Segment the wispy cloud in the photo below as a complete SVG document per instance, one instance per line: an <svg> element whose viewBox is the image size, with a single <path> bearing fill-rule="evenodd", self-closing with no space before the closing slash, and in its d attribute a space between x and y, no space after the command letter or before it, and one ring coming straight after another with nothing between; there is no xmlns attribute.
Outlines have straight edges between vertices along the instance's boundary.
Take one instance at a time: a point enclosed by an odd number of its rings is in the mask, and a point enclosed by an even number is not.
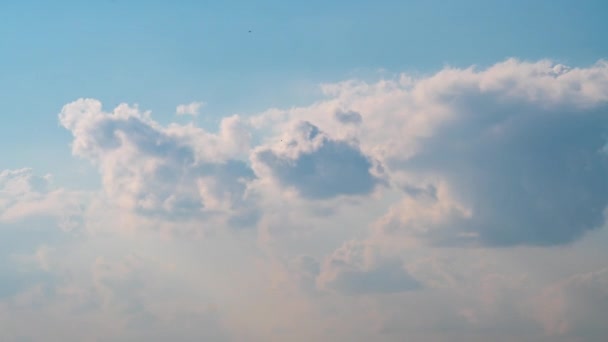
<svg viewBox="0 0 608 342"><path fill-rule="evenodd" d="M205 102L190 102L192 103L178 105L176 108L176 114L179 115L189 115L196 116L200 114L200 112L201 108L205 106Z"/></svg>

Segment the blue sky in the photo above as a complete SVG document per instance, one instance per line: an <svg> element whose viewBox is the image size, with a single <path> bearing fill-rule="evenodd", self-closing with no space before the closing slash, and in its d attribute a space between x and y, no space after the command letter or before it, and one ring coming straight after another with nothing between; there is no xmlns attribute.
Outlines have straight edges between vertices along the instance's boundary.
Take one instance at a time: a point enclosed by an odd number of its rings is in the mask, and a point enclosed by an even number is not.
<svg viewBox="0 0 608 342"><path fill-rule="evenodd" d="M295 336L304 341L403 340L405 335L416 341L603 341L608 332L598 317L608 316L608 255L603 247L608 240L605 217L608 200L608 124L607 3L603 1L273 1L107 1L24 1L0 3L0 104L4 113L0 127L0 341L38 341L49 336L70 341L107 341L89 332L109 330L108 341L162 340L273 341ZM259 307L269 307L272 313L261 316Z"/></svg>
<svg viewBox="0 0 608 342"><path fill-rule="evenodd" d="M80 97L96 97L111 107L122 102L136 103L154 112L160 121L170 120L175 104L198 100L207 102L207 115L221 116L236 113L251 113L269 107L299 105L319 96L317 84L358 76L373 77L377 70L431 72L445 66L488 65L508 57L531 59L550 58L565 63L589 65L608 53L608 47L601 33L608 29L604 16L606 5L604 1L523 1L493 2L468 0L456 2L432 1L346 1L291 3L280 1L231 1L216 3L193 1L100 1L90 2L68 1L24 1L2 4L0 41L4 52L1 56L2 74L0 86L6 118L0 135L4 167L36 163L41 157L36 153L43 147L67 163L64 146L68 141L65 132L52 128L61 105ZM20 153L15 153L15 143L20 146Z"/></svg>

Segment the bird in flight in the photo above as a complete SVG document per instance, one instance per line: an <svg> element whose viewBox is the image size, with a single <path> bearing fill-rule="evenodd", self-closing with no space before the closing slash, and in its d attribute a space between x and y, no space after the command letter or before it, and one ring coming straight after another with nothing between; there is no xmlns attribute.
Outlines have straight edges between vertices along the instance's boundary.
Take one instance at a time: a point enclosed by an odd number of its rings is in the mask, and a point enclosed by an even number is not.
<svg viewBox="0 0 608 342"><path fill-rule="evenodd" d="M253 31L250 30L247 32L251 33Z"/></svg>

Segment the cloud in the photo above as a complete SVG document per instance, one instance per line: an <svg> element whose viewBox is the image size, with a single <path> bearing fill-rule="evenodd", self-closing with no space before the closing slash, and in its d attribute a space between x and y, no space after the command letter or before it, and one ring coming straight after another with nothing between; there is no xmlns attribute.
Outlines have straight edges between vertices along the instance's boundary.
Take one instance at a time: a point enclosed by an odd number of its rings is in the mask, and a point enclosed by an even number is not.
<svg viewBox="0 0 608 342"><path fill-rule="evenodd" d="M608 99L605 89L608 68L603 61L587 68L571 68L545 61L533 63L508 60L483 70L447 68L433 75L414 78L407 75L370 84L353 80L323 87L330 98L307 107L268 112L247 120L234 116L223 119L218 134L209 133L191 124L162 126L136 107L120 105L111 113L103 112L99 101L82 99L65 106L60 115L61 124L74 134L73 153L92 160L99 167L107 194L120 205L146 215L159 215L173 218L197 216L201 213L220 212L238 216L233 222L255 222L256 211L242 212L247 188L255 178L268 180L310 201L372 195L380 183L404 190L402 203L394 206L392 212L415 212L404 207L427 207L442 208L431 221L422 217L424 211L405 216L388 213L383 222L389 222L392 228L378 230L398 234L417 234L433 243L454 244L474 242L478 244L500 246L523 244L538 245L564 244L575 240L604 222L603 210L608 202L608 181L603 175L607 170L604 131L608 128L604 113ZM443 198L412 197L408 189L442 188ZM252 149L252 136L266 135L265 141Z"/></svg>
<svg viewBox="0 0 608 342"><path fill-rule="evenodd" d="M176 108L176 114L179 115L189 115L196 116L200 113L200 109L206 104L203 102L190 102L192 103L178 105Z"/></svg>
<svg viewBox="0 0 608 342"><path fill-rule="evenodd" d="M69 254L69 259L62 255L55 255L56 264L52 270L61 278L49 289L31 287L13 297L0 302L0 316L3 322L12 326L7 339L12 340L19 335L36 341L46 339L124 341L143 340L160 341L167 340L186 341L199 340L225 341L229 338L223 329L216 309L204 301L183 294L185 284L181 284L181 291L176 291L172 280L176 275L174 269L153 260L133 254L114 254L107 258L93 256L98 250L75 254L78 248L62 248L63 252ZM31 329L31 324L36 324L37 329ZM91 243L87 241L87 247L94 247Z"/></svg>
<svg viewBox="0 0 608 342"><path fill-rule="evenodd" d="M316 281L321 269L320 270L321 264L313 257L305 255L299 255L287 263L287 277L291 277L293 282L299 289L307 294L312 295L318 292Z"/></svg>
<svg viewBox="0 0 608 342"><path fill-rule="evenodd" d="M602 269L591 272L576 274L546 287L535 299L531 305L536 318L542 323L546 332L553 336L563 336L582 339L586 341L601 341L608 333L608 329L603 319L608 313L608 269Z"/></svg>
<svg viewBox="0 0 608 342"><path fill-rule="evenodd" d="M89 194L94 200L59 187L28 169L0 172L0 292L0 320L13 329L0 331L0 339L102 339L91 335L102 330L108 340L251 340L402 341L404 336L415 341L476 341L499 340L554 341L598 340L607 334L600 318L606 317L605 212L607 201L608 66L604 61L585 68L570 68L547 61L533 62L510 60L485 68L447 68L429 76L400 75L376 82L350 81L322 86L326 97L306 107L270 110L251 117L231 116L223 119L215 133L190 124L160 124L136 106L122 105L105 112L98 100L82 99L66 104L59 115L61 125L73 135L72 153L96 165L102 181L101 194ZM48 228L71 214L85 229L67 234ZM248 226L256 229L225 229Z"/></svg>
<svg viewBox="0 0 608 342"><path fill-rule="evenodd" d="M317 279L318 284L321 288L351 295L374 294L388 294L421 289L422 285L408 273L400 259L394 258L374 258L369 246L352 241L346 244L336 251L324 262L322 270Z"/></svg>
<svg viewBox="0 0 608 342"><path fill-rule="evenodd" d="M566 244L601 226L608 201L608 161L606 152L608 124L608 63L601 61L587 68L571 68L545 60L533 63L510 59L484 69L470 68L447 68L433 75L414 77L402 74L396 79L371 83L352 81L323 86L329 99L311 106L282 112L270 111L252 121L260 127L276 127L278 132L300 121L308 121L309 132L355 142L360 153L382 170L394 187L404 190L402 202L391 209L395 212L412 206L442 208L430 222L412 210L406 220L390 220L394 233L410 235L421 230L410 225L423 225L426 233L423 238L435 244L479 244L493 246ZM363 170L365 164L354 157L346 160L347 150L339 151L345 158L338 165L349 165L348 172L336 167L336 174L340 173L350 189L345 190L336 183L308 176L322 158L297 158L287 145L278 152L266 150L258 153L259 159L271 167L278 179L312 198L321 198L347 192L368 194L372 183L353 170ZM413 197L409 189L439 188L446 194L443 198ZM308 151L314 151L328 160L339 160L334 154L322 153L322 138L310 139ZM348 115L335 113L351 113L359 125L340 124ZM322 189L313 186L318 181Z"/></svg>
<svg viewBox="0 0 608 342"><path fill-rule="evenodd" d="M373 268L365 270L355 269L346 269L341 271L337 274L332 279L326 280L325 287L342 293L358 295L361 294L371 294L394 293L419 289L421 285L405 271L400 260L390 260L377 265Z"/></svg>
<svg viewBox="0 0 608 342"><path fill-rule="evenodd" d="M51 175L37 176L31 168L0 171L0 279L0 303L4 300L17 295L27 289L36 287L45 292L56 278L43 265L31 267L24 257L37 251L44 253L45 246L49 244L60 243L79 231L83 224L83 218L88 198L86 194L56 187L53 183ZM45 258L41 253L40 257Z"/></svg>
<svg viewBox="0 0 608 342"><path fill-rule="evenodd" d="M219 134L212 134L192 125L172 125L163 127L151 119L149 112L140 112L136 106L120 105L111 113L103 112L99 101L91 99L81 99L64 106L59 116L61 124L73 133L72 151L74 155L88 159L98 167L107 196L119 206L147 216L156 216L168 219L186 219L221 213L236 216L243 205L246 182L254 178L254 174L243 159L239 159L248 148L248 137L237 116L226 118L222 121Z"/></svg>
<svg viewBox="0 0 608 342"><path fill-rule="evenodd" d="M605 118L606 107L581 112L555 108L547 111L535 104L517 105L511 108L499 107L485 108L473 102L465 112L478 110L491 118L476 117L472 118L463 117L458 124L453 123L438 129L434 137L426 139L415 156L393 166L411 172L436 174L445 180L451 190L472 213L470 217L450 222L462 232L479 234L481 243L495 245L532 244L563 244L577 239L586 231L599 227L604 221L603 211L608 203L608 180L604 176L608 170L608 156L601 150L606 143L604 133L608 128L608 122Z"/></svg>
<svg viewBox="0 0 608 342"><path fill-rule="evenodd" d="M361 124L362 120L362 118L360 114L356 112L347 112L337 111L335 114L336 119L340 122L344 124Z"/></svg>
<svg viewBox="0 0 608 342"><path fill-rule="evenodd" d="M296 124L291 132L287 133L279 144L273 148L262 148L255 152L253 159L270 170L271 175L277 179L282 186L294 187L302 197L312 199L326 199L341 195L365 195L371 193L379 181L371 172L373 165L367 156L361 153L357 146L346 141L332 139L312 124L304 121Z"/></svg>
<svg viewBox="0 0 608 342"><path fill-rule="evenodd" d="M0 222L7 224L14 224L24 220L52 218L59 227L65 230L71 230L80 226L82 217L88 196L85 192L70 191L62 188L58 188L52 185L52 175L37 176L30 168L0 171Z"/></svg>

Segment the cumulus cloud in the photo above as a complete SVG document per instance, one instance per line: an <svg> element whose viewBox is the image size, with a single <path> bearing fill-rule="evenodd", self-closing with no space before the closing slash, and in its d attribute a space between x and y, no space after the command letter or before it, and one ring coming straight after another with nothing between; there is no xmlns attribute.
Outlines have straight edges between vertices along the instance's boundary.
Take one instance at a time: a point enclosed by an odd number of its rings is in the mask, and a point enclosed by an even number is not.
<svg viewBox="0 0 608 342"><path fill-rule="evenodd" d="M269 169L271 174L284 186L293 187L304 197L312 199L324 199L342 195L365 195L371 192L379 181L372 173L373 162L360 151L357 146L346 141L332 139L311 123L303 121L294 125L292 130L283 137L278 145L273 148L260 148L253 157L256 162Z"/></svg>
<svg viewBox="0 0 608 342"><path fill-rule="evenodd" d="M87 234L68 246L53 246L54 239L37 226L28 242L19 241L16 229L5 227L26 217L72 213L65 190L54 188L49 177L36 177L31 170L10 170L0 173L0 251L4 260L23 253L39 264L39 270L62 278L55 283L15 275L15 264L0 263L3 285L0 290L0 321L11 324L21 336L39 339L56 326L77 325L95 331L110 329L109 339L228 339L216 326L228 324L231 336L260 341L289 339L296 335L302 340L378 340L465 341L508 340L550 341L596 340L607 333L599 321L606 313L605 244L598 242L593 251L581 253L581 240L597 238L608 202L608 64L601 62L585 68L572 68L545 61L531 63L511 59L486 68L446 68L435 74L415 77L404 75L372 83L353 80L322 86L326 97L305 108L275 109L247 118L234 115L224 119L214 134L192 124L161 125L136 106L120 105L107 113L98 100L82 99L65 105L59 115L60 122L73 136L72 153L95 164L101 176L103 194L86 213ZM226 234L204 241L172 234L172 240L155 235L158 227L198 230L209 225ZM128 237L96 227L120 226L126 222L143 229ZM135 251L163 260L162 265L139 256L122 259L117 255ZM79 330L65 335L82 341L88 336ZM257 230L223 229L230 226L257 226ZM0 328L0 338L14 338ZM271 314L258 315L261 306ZM198 112L185 107L177 112ZM52 248L39 248L42 240Z"/></svg>
<svg viewBox="0 0 608 342"><path fill-rule="evenodd" d="M455 109L453 121L437 128L434 136L424 139L415 155L401 162L394 162L392 167L423 174L435 174L442 178L472 214L467 218L450 222L456 233L477 233L482 243L494 245L533 244L562 244L578 239L584 232L599 227L604 219L603 211L608 203L608 179L604 176L608 170L608 156L601 150L606 143L605 135L608 125L605 114L608 107L601 105L591 109L577 110L560 107L543 108L548 104L529 102L500 105L493 96L462 94L463 97L478 97Z"/></svg>
<svg viewBox="0 0 608 342"><path fill-rule="evenodd" d="M203 102L190 102L192 103L178 105L176 108L176 114L179 115L189 115L196 116L200 113L200 109L206 104Z"/></svg>
<svg viewBox="0 0 608 342"><path fill-rule="evenodd" d="M411 225L423 225L429 242L445 244L475 243L492 246L565 244L578 239L586 232L603 224L608 195L606 140L608 100L608 63L601 61L587 68L571 68L548 61L531 63L510 59L482 70L473 67L464 69L447 68L433 75L414 78L407 75L374 83L351 81L323 86L328 100L310 107L281 112L268 112L253 120L257 125L286 128L291 123L305 120L319 132L357 142L360 153L383 169L395 188L404 189L403 203L393 209L390 230L407 234L421 231ZM277 152L264 151L257 155L275 170L276 177L286 184L299 184L303 178L297 163L282 164ZM410 189L441 188L445 195L441 198L412 197ZM424 217L429 211L416 212L410 209L407 218L396 211L413 206L439 209L430 221ZM325 185L319 194L309 185L305 191L311 197L337 193L331 185ZM362 123L347 129L337 122L349 117L348 113ZM366 184L357 178L348 178L353 190ZM311 139L311 146L319 146L321 139ZM284 154L290 155L286 146Z"/></svg>
<svg viewBox="0 0 608 342"><path fill-rule="evenodd" d="M87 158L99 168L106 194L120 206L142 214L175 219L196 217L205 214L221 213L238 214L239 207L243 205L246 182L255 176L244 160L238 159L248 147L248 137L237 116L229 117L222 120L219 134L212 134L192 125L172 125L163 127L151 119L149 112L140 112L138 108L120 104L112 113L104 113L100 101L89 99L81 99L64 106L59 116L61 124L73 133L72 153L77 156Z"/></svg>

